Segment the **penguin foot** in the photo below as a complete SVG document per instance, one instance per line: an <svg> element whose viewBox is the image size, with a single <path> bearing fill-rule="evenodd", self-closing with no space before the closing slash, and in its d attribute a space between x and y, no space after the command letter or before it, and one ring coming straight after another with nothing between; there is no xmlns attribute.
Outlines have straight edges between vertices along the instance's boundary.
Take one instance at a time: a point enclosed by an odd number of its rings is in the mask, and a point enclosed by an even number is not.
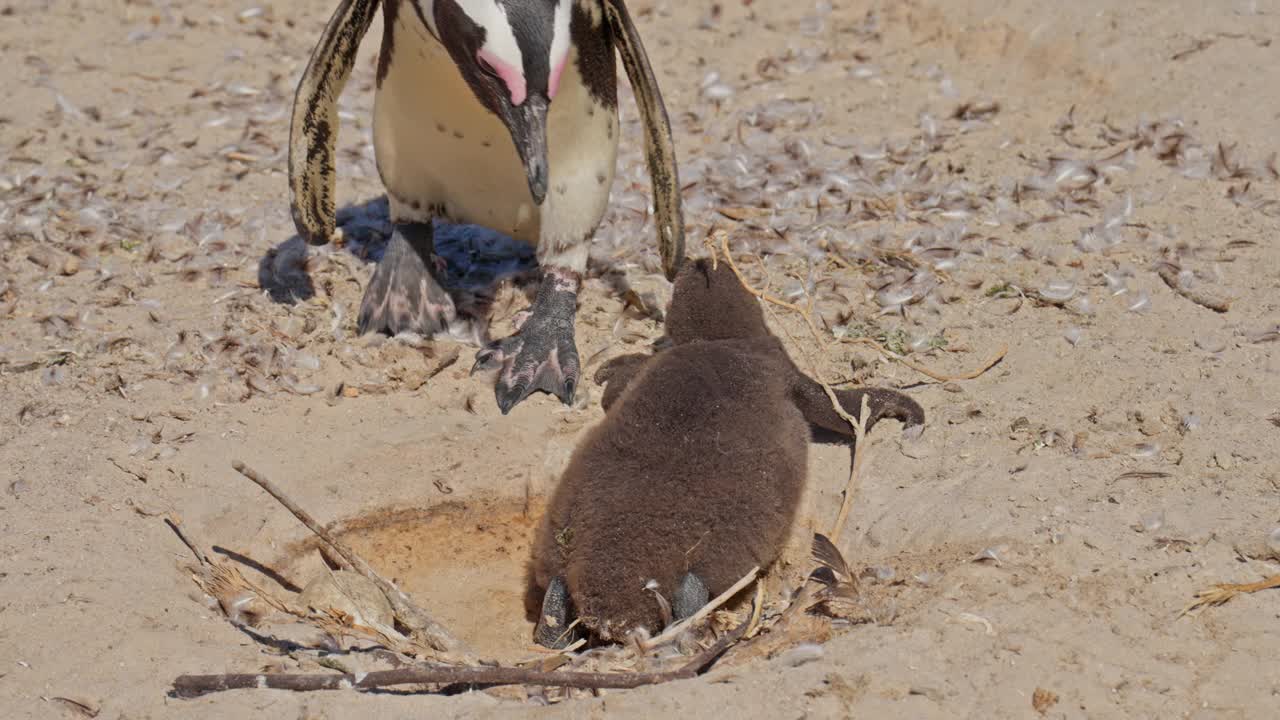
<svg viewBox="0 0 1280 720"><path fill-rule="evenodd" d="M569 629L570 599L566 583L562 578L558 577L552 579L545 593L539 618L534 631L534 641L541 646L553 649L562 649L575 641L577 628Z"/></svg>
<svg viewBox="0 0 1280 720"><path fill-rule="evenodd" d="M691 616L707 604L710 598L709 591L703 582L694 573L687 573L683 578L672 599L672 609L673 621L678 622Z"/></svg>
<svg viewBox="0 0 1280 720"><path fill-rule="evenodd" d="M363 334L370 332L385 331L393 335L403 332L414 332L428 338L445 329L457 315L453 301L436 279L439 260L433 253L432 228L429 223L397 223L383 256L377 266L364 294L358 319L358 333Z"/></svg>
<svg viewBox="0 0 1280 720"><path fill-rule="evenodd" d="M495 388L497 404L504 415L533 392L540 390L556 395L566 406L572 404L580 375L580 362L574 338L578 279L575 274L550 268L545 274L535 302L528 315L515 334L492 343L478 352L471 372L500 366L501 370Z"/></svg>

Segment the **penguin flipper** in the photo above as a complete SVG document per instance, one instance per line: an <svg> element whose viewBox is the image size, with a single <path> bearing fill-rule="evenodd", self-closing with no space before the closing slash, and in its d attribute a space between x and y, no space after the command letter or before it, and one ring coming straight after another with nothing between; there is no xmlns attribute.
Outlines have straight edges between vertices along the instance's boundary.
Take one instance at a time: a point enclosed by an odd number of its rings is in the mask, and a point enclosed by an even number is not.
<svg viewBox="0 0 1280 720"><path fill-rule="evenodd" d="M865 395L868 401L868 416L865 427L868 433L879 420L887 417L899 420L904 426L904 431L918 433L923 431L925 411L913 398L899 391L886 388L864 387L862 388L836 390L835 394L845 412L855 419L860 418L862 400ZM797 378L792 382L791 399L810 424L852 438L855 433L850 424L837 413L824 389L820 384L797 372Z"/></svg>
<svg viewBox="0 0 1280 720"><path fill-rule="evenodd" d="M636 353L615 357L604 364L596 373L594 377L595 383L606 386L601 399L601 408L607 412L634 379L644 368L653 355Z"/></svg>
<svg viewBox="0 0 1280 720"><path fill-rule="evenodd" d="M335 147L339 124L337 102L349 78L361 41L367 32L379 5L379 0L341 0L325 28L298 83L292 111L288 164L292 216L298 232L310 245L325 245L335 233Z"/></svg>
<svg viewBox="0 0 1280 720"><path fill-rule="evenodd" d="M679 178L670 122L657 82L654 76L644 47L623 0L601 0L614 38L634 92L644 128L646 158L650 172L660 253L665 275L669 281L674 279L684 259L684 229Z"/></svg>

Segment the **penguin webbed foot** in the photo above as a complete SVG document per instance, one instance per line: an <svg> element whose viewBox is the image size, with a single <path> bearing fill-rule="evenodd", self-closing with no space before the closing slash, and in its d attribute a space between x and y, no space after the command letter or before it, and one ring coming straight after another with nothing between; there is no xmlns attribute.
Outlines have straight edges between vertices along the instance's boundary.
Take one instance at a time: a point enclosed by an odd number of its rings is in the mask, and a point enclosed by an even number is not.
<svg viewBox="0 0 1280 720"><path fill-rule="evenodd" d="M365 291L358 318L358 334L385 330L393 335L403 332L412 332L428 337L448 328L449 323L457 315L452 299L436 279L437 261L433 253L432 226L428 223L398 223Z"/></svg>
<svg viewBox="0 0 1280 720"><path fill-rule="evenodd" d="M533 392L540 390L556 395L566 406L572 404L580 377L580 362L575 340L575 323L578 281L577 275L567 271L549 270L544 277L536 299L525 320L513 335L493 342L477 353L472 372L493 367L502 367L494 390L498 406L504 415Z"/></svg>
<svg viewBox="0 0 1280 720"><path fill-rule="evenodd" d="M578 628L569 629L571 601L567 586L563 578L557 577L552 579L545 593L538 622L534 632L534 641L541 646L551 649L561 649L576 641Z"/></svg>
<svg viewBox="0 0 1280 720"><path fill-rule="evenodd" d="M694 614L709 602L710 598L709 590L697 575L688 572L682 579L672 598L672 610L673 622L678 622L687 618Z"/></svg>

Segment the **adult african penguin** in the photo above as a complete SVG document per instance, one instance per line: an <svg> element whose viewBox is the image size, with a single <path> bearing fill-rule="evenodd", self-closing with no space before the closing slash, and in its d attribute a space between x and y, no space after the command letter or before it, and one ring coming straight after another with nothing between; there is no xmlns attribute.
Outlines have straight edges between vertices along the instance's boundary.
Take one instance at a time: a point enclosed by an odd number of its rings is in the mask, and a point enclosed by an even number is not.
<svg viewBox="0 0 1280 720"><path fill-rule="evenodd" d="M536 246L542 279L528 317L514 334L479 350L473 370L500 367L494 395L504 415L536 389L554 393L567 405L572 402L581 369L574 337L577 295L587 263L588 244L605 211L614 174L619 131L615 55L620 53L640 110L652 183L660 253L667 278L673 279L685 252L678 177L668 117L642 43L622 0L381 0L385 27L378 63L374 118L374 144L378 169L389 198L393 235L365 291L358 321L359 331L415 332L429 336L446 328L456 309L438 280L431 223L436 218L485 226ZM298 85L292 117L289 168L293 218L300 234L311 244L326 244L335 232L334 150L338 125L337 101L380 0L342 0L327 26Z"/></svg>
<svg viewBox="0 0 1280 720"><path fill-rule="evenodd" d="M618 640L633 629L659 630L664 620L662 607L647 589L653 585L670 603L673 621L689 616L756 566L767 568L778 557L793 523L807 475L807 452L813 426L853 437L850 425L838 415L821 385L800 372L766 324L758 301L744 289L729 267L700 260L684 265L677 278L666 324L670 347L653 355L626 355L608 362L596 376L607 384L604 396L605 418L579 441L542 517L533 546L527 601L531 610L541 604L534 640L558 648L571 639L565 632L574 617L599 640ZM916 401L900 392L879 387L836 391L842 408L857 418L864 395L868 400L867 429L888 416L911 428L924 426L925 414Z"/></svg>

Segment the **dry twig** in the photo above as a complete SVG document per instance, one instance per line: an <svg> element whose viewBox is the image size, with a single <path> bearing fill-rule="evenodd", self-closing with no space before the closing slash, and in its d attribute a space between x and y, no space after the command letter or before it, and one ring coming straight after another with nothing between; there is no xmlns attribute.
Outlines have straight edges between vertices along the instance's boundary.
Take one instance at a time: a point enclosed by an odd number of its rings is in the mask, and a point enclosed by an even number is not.
<svg viewBox="0 0 1280 720"><path fill-rule="evenodd" d="M1216 585L1209 589L1199 591L1196 595L1196 600L1189 604L1179 613L1179 617L1189 614L1193 614L1206 607L1222 605L1238 595L1258 592L1263 590L1280 588L1280 575L1276 575L1254 583L1236 584L1227 583Z"/></svg>
<svg viewBox="0 0 1280 720"><path fill-rule="evenodd" d="M1002 345L984 364L973 370L956 374L947 374L932 370L911 360L904 356L896 354L871 338L842 338L842 342L870 345L883 355L904 365L938 382L946 382L975 379L986 373L1006 356L1008 351L1008 345Z"/></svg>
<svg viewBox="0 0 1280 720"><path fill-rule="evenodd" d="M173 681L173 694L178 697L190 698L214 692L236 689L263 688L303 691L346 689L368 689L398 685L438 684L510 685L516 684L599 689L626 689L695 677L701 674L726 650L742 637L750 622L749 618L681 667L673 671L608 673L590 672L561 672L509 667L426 665L356 674L293 674L281 673L259 674L181 675Z"/></svg>
<svg viewBox="0 0 1280 720"><path fill-rule="evenodd" d="M852 505L853 494L857 486L862 459L865 453L864 446L866 420L869 416L868 396L863 396L860 417L856 418L849 414L840 402L833 388L823 377L813 353L798 342L785 325L778 323L791 341L805 353L813 377L822 387L836 413L851 426L855 435L854 457L833 536L838 537L840 528L844 525ZM812 307L806 308L772 297L764 290L758 290L749 284L734 262L728 243L728 234L722 230L718 230L720 247L731 270L746 290L767 303L788 309L798 314L804 319L820 349L826 349L827 343L812 319ZM716 248L712 245L711 250L715 253Z"/></svg>
<svg viewBox="0 0 1280 720"><path fill-rule="evenodd" d="M732 586L713 599L692 615L667 628L661 633L650 640L641 643L642 649L649 650L672 641L677 638L685 631L714 611L753 581L758 577L760 569L757 565Z"/></svg>
<svg viewBox="0 0 1280 720"><path fill-rule="evenodd" d="M384 646L394 652L409 658L442 655L419 637L406 637L392 627L380 624L371 618L355 617L339 609L305 607L275 594L246 577L233 565L211 560L202 573L192 577L207 594L217 599L234 623L239 621L233 614L245 614L245 597L258 600L270 608L313 624L330 636L337 637L346 635L359 636Z"/></svg>
<svg viewBox="0 0 1280 720"><path fill-rule="evenodd" d="M847 521L858 486L860 471L865 454L866 421L869 416L869 397L866 393L861 396L861 408L858 420L854 425L855 439L854 456L847 484L838 517L830 535L830 539L832 543L838 542L839 537Z"/></svg>
<svg viewBox="0 0 1280 720"><path fill-rule="evenodd" d="M348 563L352 569L364 576L379 587L390 603L398 620L409 629L412 637L419 638L437 652L461 655L458 660L471 660L469 651L441 625L436 622L405 593L379 574L352 550L325 530L314 518L296 504L268 479L237 459L232 464L235 470L258 485L290 511L293 515Z"/></svg>
<svg viewBox="0 0 1280 720"><path fill-rule="evenodd" d="M732 658L741 659L751 657L760 653L760 648L776 644L780 638L786 637L791 623L797 614L811 607L819 592L815 588L815 584L806 579L799 591L794 594L787 606L771 624L764 628L756 627L748 634L748 639L735 645L727 656L726 661ZM762 596L758 592L756 601L757 609L752 613L758 615L762 606ZM758 625L759 620L752 621Z"/></svg>
<svg viewBox="0 0 1280 720"><path fill-rule="evenodd" d="M713 235L718 235L720 243L720 250L724 255L726 262L745 290L769 304L787 309L801 316L805 321L819 347L825 349L827 344L815 324L810 313L804 308L772 296L763 290L758 290L747 281L733 260L728 241L728 234L721 229L713 229ZM805 353L815 380L822 386L838 415L852 426L856 426L856 419L849 415L839 402L832 387L823 379L813 355L807 349L800 345L785 327L780 325L789 338ZM716 247L712 244L710 248L714 258L716 255Z"/></svg>
<svg viewBox="0 0 1280 720"><path fill-rule="evenodd" d="M902 364L936 381L941 382L975 379L988 371L1004 358L1008 351L1008 346L1002 346L990 359L977 369L959 374L947 374L932 370L903 356L889 350L871 338L845 338L840 341L869 345L886 357ZM722 229L716 228L712 230L712 236L718 236L720 250L724 255L730 267L746 290L758 298L770 304L795 312L803 318L819 347L826 349L828 343L823 334L818 329L811 312L795 304L770 295L748 283L732 258L728 241L728 234ZM714 255L716 248L715 244L708 243ZM837 410L843 418L848 419L836 404Z"/></svg>
<svg viewBox="0 0 1280 720"><path fill-rule="evenodd" d="M181 528L180 521L172 517L165 517L164 522L190 550L199 562L201 566L208 566L212 563L206 552L192 541Z"/></svg>

